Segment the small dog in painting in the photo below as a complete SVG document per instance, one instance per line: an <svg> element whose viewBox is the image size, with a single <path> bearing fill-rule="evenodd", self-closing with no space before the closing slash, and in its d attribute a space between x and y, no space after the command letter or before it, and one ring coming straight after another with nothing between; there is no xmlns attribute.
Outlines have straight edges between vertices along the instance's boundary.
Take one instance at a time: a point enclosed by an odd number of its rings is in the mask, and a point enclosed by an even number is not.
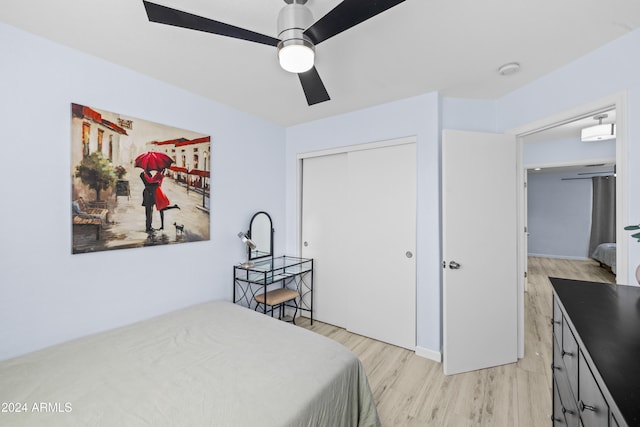
<svg viewBox="0 0 640 427"><path fill-rule="evenodd" d="M181 225L174 222L173 224L175 227L176 231L176 235L177 235L179 231L181 235L182 234L184 233L184 224Z"/></svg>

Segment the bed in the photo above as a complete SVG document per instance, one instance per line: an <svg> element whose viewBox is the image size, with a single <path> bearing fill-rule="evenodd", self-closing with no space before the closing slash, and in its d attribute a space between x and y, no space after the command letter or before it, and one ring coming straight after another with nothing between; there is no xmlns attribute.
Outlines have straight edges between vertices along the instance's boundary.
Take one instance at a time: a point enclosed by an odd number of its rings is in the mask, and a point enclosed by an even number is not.
<svg viewBox="0 0 640 427"><path fill-rule="evenodd" d="M12 359L0 362L0 425L23 426L261 426L379 426L379 421L371 391L363 368L356 356L344 347L328 338L228 302L216 301L197 305L135 324L64 343Z"/></svg>
<svg viewBox="0 0 640 427"><path fill-rule="evenodd" d="M616 243L602 243L596 247L591 256L591 257L599 262L601 266L605 266L610 268L613 274L616 274Z"/></svg>

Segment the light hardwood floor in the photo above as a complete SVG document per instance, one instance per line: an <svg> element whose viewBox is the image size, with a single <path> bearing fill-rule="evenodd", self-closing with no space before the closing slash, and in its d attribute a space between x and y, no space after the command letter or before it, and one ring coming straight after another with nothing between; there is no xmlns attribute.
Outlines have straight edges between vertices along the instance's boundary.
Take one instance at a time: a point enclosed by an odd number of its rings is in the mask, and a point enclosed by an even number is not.
<svg viewBox="0 0 640 427"><path fill-rule="evenodd" d="M377 405L378 412L384 427L414 426L483 426L500 427L549 426L551 410L551 286L547 276L615 283L614 276L603 269L595 262L539 258L531 257L529 261L529 285L525 297L525 357L514 364L450 376L444 376L441 364L416 356L414 352L350 333L341 328L319 322L311 326L306 318L296 322L304 327L340 342L356 354L364 365Z"/></svg>

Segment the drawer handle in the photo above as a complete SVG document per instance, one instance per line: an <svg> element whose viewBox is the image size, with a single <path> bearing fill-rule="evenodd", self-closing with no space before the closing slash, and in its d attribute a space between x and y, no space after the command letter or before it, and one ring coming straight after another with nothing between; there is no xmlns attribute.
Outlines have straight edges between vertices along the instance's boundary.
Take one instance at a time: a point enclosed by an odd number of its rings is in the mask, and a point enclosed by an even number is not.
<svg viewBox="0 0 640 427"><path fill-rule="evenodd" d="M567 409L563 407L562 410L563 414L575 415L575 412L571 410Z"/></svg>
<svg viewBox="0 0 640 427"><path fill-rule="evenodd" d="M556 370L560 371L561 369L561 367L557 366L555 366L552 362L551 366L552 370Z"/></svg>
<svg viewBox="0 0 640 427"><path fill-rule="evenodd" d="M561 423L564 421L562 418L556 417L553 415L551 415L551 418L552 422L556 422Z"/></svg>
<svg viewBox="0 0 640 427"><path fill-rule="evenodd" d="M566 356L572 357L575 355L571 352L567 352L569 351L562 350L562 356L563 358L566 354Z"/></svg>
<svg viewBox="0 0 640 427"><path fill-rule="evenodd" d="M580 399L579 405L581 412L585 412L583 411L587 410L594 412L597 412L597 408L593 406L587 405L581 400Z"/></svg>

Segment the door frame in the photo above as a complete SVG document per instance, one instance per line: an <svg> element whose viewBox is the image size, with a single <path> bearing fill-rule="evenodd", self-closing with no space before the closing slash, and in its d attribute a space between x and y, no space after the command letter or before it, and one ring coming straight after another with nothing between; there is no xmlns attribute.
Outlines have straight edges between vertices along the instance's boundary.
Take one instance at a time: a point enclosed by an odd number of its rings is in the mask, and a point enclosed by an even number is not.
<svg viewBox="0 0 640 427"><path fill-rule="evenodd" d="M515 134L517 146L516 153L518 204L518 271L518 358L524 357L524 293L527 258L526 240L524 235L525 219L525 208L524 175L529 165L525 165L523 156L524 148L524 137L536 133L608 110L616 109L616 224L628 224L628 170L627 149L628 145L627 114L627 101L626 92L620 92L568 110L564 111L510 130L505 133ZM617 242L616 261L617 273L617 284L629 284L628 257L628 237L621 227L617 227L616 238Z"/></svg>

